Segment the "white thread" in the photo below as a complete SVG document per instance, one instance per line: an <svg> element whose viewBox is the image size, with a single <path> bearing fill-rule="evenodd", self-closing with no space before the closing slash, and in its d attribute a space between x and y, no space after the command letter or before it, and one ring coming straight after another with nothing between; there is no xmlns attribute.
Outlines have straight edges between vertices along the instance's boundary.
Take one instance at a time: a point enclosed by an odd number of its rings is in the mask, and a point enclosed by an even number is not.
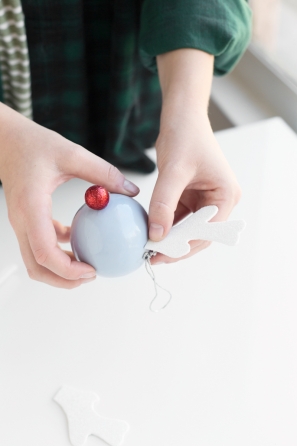
<svg viewBox="0 0 297 446"><path fill-rule="evenodd" d="M154 251L146 251L143 256L143 257L145 261L145 267L147 272L153 281L154 285L155 293L155 295L152 300L149 307L152 312L157 313L164 309L168 306L171 301L172 297L172 294L166 289L159 285L156 281L155 275L152 269L152 267L150 261L151 257L155 256L158 253ZM158 291L157 289L158 287L163 290L167 293L169 294L169 298L165 304L160 308L155 310L153 308L153 303L154 303L158 296Z"/></svg>

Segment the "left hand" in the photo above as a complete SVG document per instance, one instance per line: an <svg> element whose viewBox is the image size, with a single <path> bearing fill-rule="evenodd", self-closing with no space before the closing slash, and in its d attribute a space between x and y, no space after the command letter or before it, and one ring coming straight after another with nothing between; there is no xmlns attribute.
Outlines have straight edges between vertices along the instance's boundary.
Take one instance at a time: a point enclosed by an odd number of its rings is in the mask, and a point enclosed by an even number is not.
<svg viewBox="0 0 297 446"><path fill-rule="evenodd" d="M227 219L233 208L240 199L241 191L234 174L223 154L213 134L207 115L203 113L199 115L179 116L174 126L160 133L156 145L159 174L151 200L149 213L150 239L157 241L163 239L168 233L172 225L177 223L189 214L198 210L202 207L209 205L215 205L220 209L212 221L223 221ZM195 240L190 242L191 252L182 258L187 258L209 246L211 242ZM159 253L151 259L151 264L176 262L181 259L173 259Z"/></svg>

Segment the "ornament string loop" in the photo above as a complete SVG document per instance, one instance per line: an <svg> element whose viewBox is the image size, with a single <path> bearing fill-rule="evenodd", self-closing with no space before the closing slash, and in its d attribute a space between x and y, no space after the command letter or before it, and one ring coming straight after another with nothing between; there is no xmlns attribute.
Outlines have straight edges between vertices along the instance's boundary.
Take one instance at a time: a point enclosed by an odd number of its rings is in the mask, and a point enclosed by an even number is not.
<svg viewBox="0 0 297 446"><path fill-rule="evenodd" d="M158 253L154 251L146 251L143 256L143 257L145 261L145 267L147 272L153 281L154 284L155 294L151 302L149 307L152 312L157 313L164 309L168 306L171 301L172 297L172 295L168 290L161 286L156 282L156 278L151 264L150 259ZM158 288L161 289L167 293L168 293L169 297L167 301L161 308L157 309L153 309L153 304L157 298L158 296Z"/></svg>

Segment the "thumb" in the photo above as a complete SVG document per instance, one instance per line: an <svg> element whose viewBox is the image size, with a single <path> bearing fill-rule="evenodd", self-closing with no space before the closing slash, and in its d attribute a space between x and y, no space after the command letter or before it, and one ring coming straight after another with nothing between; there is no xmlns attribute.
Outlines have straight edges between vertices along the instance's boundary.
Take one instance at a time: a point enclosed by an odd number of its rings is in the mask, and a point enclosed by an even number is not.
<svg viewBox="0 0 297 446"><path fill-rule="evenodd" d="M93 184L97 184L105 187L108 191L127 195L134 196L139 193L139 189L136 185L125 178L125 177L116 167L80 146L75 146L73 153L67 160L67 173L78 178L85 180Z"/></svg>
<svg viewBox="0 0 297 446"><path fill-rule="evenodd" d="M180 198L184 190L187 185L187 181L184 175L179 175L172 170L167 168L160 172L154 189L150 204L149 213L149 238L154 241L159 241L167 235L172 226L174 218L174 213Z"/></svg>

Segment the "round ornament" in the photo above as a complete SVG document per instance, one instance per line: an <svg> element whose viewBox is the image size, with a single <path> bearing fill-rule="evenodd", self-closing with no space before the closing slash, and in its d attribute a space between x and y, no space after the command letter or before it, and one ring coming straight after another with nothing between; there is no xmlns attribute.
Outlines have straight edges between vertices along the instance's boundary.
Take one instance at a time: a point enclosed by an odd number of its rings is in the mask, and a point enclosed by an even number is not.
<svg viewBox="0 0 297 446"><path fill-rule="evenodd" d="M134 199L120 194L110 194L106 191L109 199L105 207L100 210L92 209L89 204L85 204L79 209L74 218L72 223L70 240L73 252L78 261L82 261L89 264L95 268L98 276L113 277L122 276L130 273L139 268L144 262L143 256L148 238L148 217L146 212L142 206Z"/></svg>

